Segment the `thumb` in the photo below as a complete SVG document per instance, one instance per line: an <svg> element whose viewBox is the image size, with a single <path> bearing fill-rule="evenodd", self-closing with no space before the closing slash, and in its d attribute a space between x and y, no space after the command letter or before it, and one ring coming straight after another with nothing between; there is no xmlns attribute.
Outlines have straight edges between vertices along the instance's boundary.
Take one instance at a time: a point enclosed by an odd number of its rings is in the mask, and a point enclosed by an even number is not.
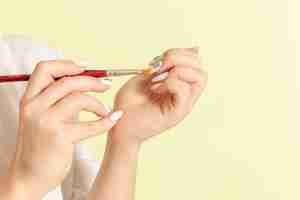
<svg viewBox="0 0 300 200"><path fill-rule="evenodd" d="M79 142L79 141L102 134L111 129L118 121L123 115L124 112L122 110L118 110L111 113L107 116L101 119L93 121L80 122L74 123L69 125L68 130L68 131L72 134L68 135L73 143Z"/></svg>

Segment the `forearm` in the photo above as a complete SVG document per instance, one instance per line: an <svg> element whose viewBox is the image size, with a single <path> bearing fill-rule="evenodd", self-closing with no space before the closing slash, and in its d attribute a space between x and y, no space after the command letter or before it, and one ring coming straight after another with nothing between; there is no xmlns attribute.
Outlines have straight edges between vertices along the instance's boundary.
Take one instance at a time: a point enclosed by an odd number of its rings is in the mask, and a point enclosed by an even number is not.
<svg viewBox="0 0 300 200"><path fill-rule="evenodd" d="M100 171L88 196L88 200L99 200L97 199L106 200L133 200L134 198L136 177L137 166L139 150L140 150L140 145L136 144L130 144L126 143L114 142L109 139L108 140L104 157Z"/></svg>

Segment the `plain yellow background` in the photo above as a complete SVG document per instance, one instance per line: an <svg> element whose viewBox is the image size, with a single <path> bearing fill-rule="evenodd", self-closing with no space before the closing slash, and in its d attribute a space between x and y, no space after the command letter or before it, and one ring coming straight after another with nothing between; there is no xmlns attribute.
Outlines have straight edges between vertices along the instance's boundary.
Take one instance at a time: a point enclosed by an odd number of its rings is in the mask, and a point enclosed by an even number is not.
<svg viewBox="0 0 300 200"><path fill-rule="evenodd" d="M108 1L94 0L54 0L48 1L28 0L24 1L11 0L0 2L0 32L21 33L49 41L52 46L63 49L66 54L77 56L102 65L143 65L167 48L180 47L200 46L203 63L209 74L209 84L203 96L192 113L182 124L163 135L150 141L144 145L140 158L137 191L137 199L176 200L188 199L207 200L289 200L300 199L300 136L298 123L300 110L299 51L300 45L299 12L300 4L298 0L140 0L121 1L113 0ZM100 136L85 143L98 158L102 156L105 137ZM113 90L98 97L111 106L114 94L125 80L114 80ZM94 116L83 114L83 119L88 119Z"/></svg>

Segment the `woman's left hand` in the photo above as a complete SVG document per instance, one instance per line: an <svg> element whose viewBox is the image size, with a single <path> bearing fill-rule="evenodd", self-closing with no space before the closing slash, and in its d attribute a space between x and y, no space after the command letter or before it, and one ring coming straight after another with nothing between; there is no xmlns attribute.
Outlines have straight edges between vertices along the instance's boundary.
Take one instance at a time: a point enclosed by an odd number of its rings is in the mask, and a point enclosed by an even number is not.
<svg viewBox="0 0 300 200"><path fill-rule="evenodd" d="M140 144L145 140L153 136L157 135L174 126L185 118L188 113L190 113L195 103L205 87L207 79L207 75L201 68L200 60L198 54L198 49L194 48L186 48L184 49L170 49L163 54L163 62L162 66L158 72L151 76L136 76L129 80L119 91L116 97L114 108L116 110L123 110L124 114L122 118L110 132L109 136L111 140L119 143Z"/></svg>

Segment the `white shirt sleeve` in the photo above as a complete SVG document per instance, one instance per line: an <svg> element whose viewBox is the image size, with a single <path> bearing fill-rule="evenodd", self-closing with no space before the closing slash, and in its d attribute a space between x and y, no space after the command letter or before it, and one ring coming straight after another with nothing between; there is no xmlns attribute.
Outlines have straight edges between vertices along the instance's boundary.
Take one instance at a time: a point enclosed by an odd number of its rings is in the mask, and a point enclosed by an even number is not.
<svg viewBox="0 0 300 200"><path fill-rule="evenodd" d="M45 60L61 59L64 57L61 51L48 47L47 43L34 41L29 37L17 35L0 35L0 57L1 73L31 73L38 62ZM99 162L92 158L92 156L79 144L75 146L73 162L70 172L63 182L61 188L59 187L54 191L49 193L43 200L60 200L59 196L63 196L63 200L84 200L99 170ZM23 94L26 84L15 84L15 88L14 91L17 91L17 95L15 96L13 104L17 106L20 99ZM3 126L4 131L0 130L0 132L8 132L15 129L16 124L14 124L14 129L9 130ZM62 194L58 195L57 193L61 190ZM6 101L12 101L12 97ZM18 111L16 111L14 115L18 115ZM13 90L10 88L6 92ZM2 108L0 103L0 105L0 111ZM12 87L11 85L6 87ZM15 140L15 134L13 139ZM15 141L11 143L14 144Z"/></svg>
<svg viewBox="0 0 300 200"><path fill-rule="evenodd" d="M67 200L86 200L87 195L92 186L95 179L98 173L100 165L99 161L96 160L82 145L78 144L77 144L75 148L73 163L72 167L68 176L70 179L67 178L66 181L70 181L72 185L70 186L70 185L65 187L64 185L66 182L63 183L63 188L66 189L67 193L64 193L64 199Z"/></svg>

